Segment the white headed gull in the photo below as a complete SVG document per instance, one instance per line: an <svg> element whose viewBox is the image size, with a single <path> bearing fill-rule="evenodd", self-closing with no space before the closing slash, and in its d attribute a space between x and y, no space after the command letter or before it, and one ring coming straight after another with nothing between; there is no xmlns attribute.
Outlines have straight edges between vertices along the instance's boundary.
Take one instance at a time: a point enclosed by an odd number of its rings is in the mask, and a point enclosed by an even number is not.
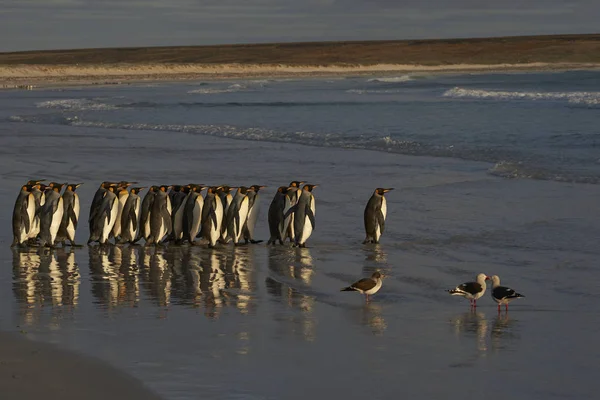
<svg viewBox="0 0 600 400"><path fill-rule="evenodd" d="M492 278L492 289L491 293L492 297L498 304L498 310L499 312L503 303L505 306L505 310L508 311L508 303L517 298L525 297L514 290L510 288L504 286L500 286L500 278L495 274Z"/></svg>
<svg viewBox="0 0 600 400"><path fill-rule="evenodd" d="M459 285L455 288L447 291L454 296L462 296L466 298L470 301L471 307L476 307L476 300L483 296L486 290L486 285L485 281L491 279L485 274L481 273L476 276L476 282L467 282Z"/></svg>
<svg viewBox="0 0 600 400"><path fill-rule="evenodd" d="M374 272L370 278L364 278L360 280L345 288L341 289L341 291L357 291L366 295L366 301L369 302L369 295L375 294L381 288L382 284L382 274L379 272Z"/></svg>

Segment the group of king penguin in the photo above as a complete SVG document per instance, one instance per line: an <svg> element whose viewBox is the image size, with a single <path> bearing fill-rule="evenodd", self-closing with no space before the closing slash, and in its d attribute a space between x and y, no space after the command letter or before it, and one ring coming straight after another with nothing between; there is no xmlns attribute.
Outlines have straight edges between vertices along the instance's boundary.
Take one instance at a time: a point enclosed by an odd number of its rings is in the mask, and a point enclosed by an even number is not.
<svg viewBox="0 0 600 400"><path fill-rule="evenodd" d="M80 208L79 197L75 191L81 184L50 182L47 186L43 180L31 180L22 186L16 201L13 213L13 239L12 246L33 246L37 245L53 247L59 243L65 244L66 240L70 241L71 246L76 246L75 239L75 233L77 228ZM64 193L60 194L64 187Z"/></svg>
<svg viewBox="0 0 600 400"><path fill-rule="evenodd" d="M233 187L229 186L207 186L199 184L150 186L142 199L139 195L146 187L129 187L138 182L105 182L101 183L93 198L88 219L90 235L88 245L96 242L105 246L112 238L115 244L134 244L143 238L147 245L161 245L167 243L196 245L198 239L205 240L212 249L217 243L226 244L233 241L233 245L263 242L255 239L254 233L260 209L259 192L267 186L258 185ZM44 246L53 247L60 243L64 246L68 239L71 246L76 246L75 235L80 211L79 198L75 191L81 184L51 182L46 186L43 180L31 180L22 186L13 211L13 246ZM292 181L288 186L279 186L267 212L270 235L268 245L283 244L287 240L297 247L303 247L315 228L315 198L312 192L318 186L300 181ZM363 243L378 243L384 231L387 206L384 194L393 188L376 188L364 211L366 238Z"/></svg>

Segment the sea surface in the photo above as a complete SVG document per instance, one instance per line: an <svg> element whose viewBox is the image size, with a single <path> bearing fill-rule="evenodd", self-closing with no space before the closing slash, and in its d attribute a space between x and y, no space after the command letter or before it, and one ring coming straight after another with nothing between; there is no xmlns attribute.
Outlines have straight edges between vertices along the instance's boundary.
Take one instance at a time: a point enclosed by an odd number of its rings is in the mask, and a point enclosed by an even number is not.
<svg viewBox="0 0 600 400"><path fill-rule="evenodd" d="M596 399L598 394L600 309L597 299L600 283L600 71L447 75L409 75L305 79L275 79L150 83L0 91L0 230L0 329L23 332L29 339L47 342L99 358L136 377L166 399L320 399L457 398ZM266 212L276 188L297 179L316 184L316 228L305 249L264 245L206 247L99 247L11 250L11 212L21 184L35 178L85 184L78 189L82 206L77 242L88 241L87 215L93 194L102 180L131 180L146 186L154 184L267 185L260 193L259 239L268 239ZM487 291L474 312L466 301L444 292L481 272L502 277L502 283L526 295L499 313ZM363 208L376 187L390 187L386 230L379 245L364 245ZM338 290L378 269L386 274L382 290L367 304L361 294Z"/></svg>

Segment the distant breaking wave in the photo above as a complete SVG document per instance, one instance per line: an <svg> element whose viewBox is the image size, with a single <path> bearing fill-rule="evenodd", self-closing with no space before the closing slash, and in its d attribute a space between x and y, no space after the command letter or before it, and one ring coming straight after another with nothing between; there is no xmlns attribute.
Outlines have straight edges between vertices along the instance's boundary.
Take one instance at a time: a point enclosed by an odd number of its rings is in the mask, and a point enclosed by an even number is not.
<svg viewBox="0 0 600 400"><path fill-rule="evenodd" d="M489 149L458 148L452 145L445 146L423 143L418 141L396 139L389 136L379 136L375 134L366 134L354 136L339 133L291 132L260 128L247 128L228 125L191 125L169 124L135 123L130 124L83 120L76 116L68 117L61 114L41 114L8 117L10 122L18 122L61 125L83 127L127 130L177 132L195 135L202 135L242 140L260 141L299 144L324 147L371 150L417 156L447 157L495 163L488 171L491 175L507 178L522 178L577 183L600 184L600 175L584 175L575 173L546 164L544 160L530 160L526 163L516 160L517 154Z"/></svg>
<svg viewBox="0 0 600 400"><path fill-rule="evenodd" d="M116 109L115 105L107 104L102 102L97 99L64 99L45 101L36 104L40 108L45 108L58 109L66 111L97 110L107 110Z"/></svg>
<svg viewBox="0 0 600 400"><path fill-rule="evenodd" d="M506 91L500 91L477 89L468 89L459 87L455 87L444 92L443 96L453 98L489 99L496 100L531 100L535 101L542 100L566 100L572 104L578 104L590 106L600 105L600 92L528 92Z"/></svg>
<svg viewBox="0 0 600 400"><path fill-rule="evenodd" d="M403 76L393 77L384 77L368 79L367 82L377 82L392 83L396 83L412 81L414 79L409 75L401 75Z"/></svg>

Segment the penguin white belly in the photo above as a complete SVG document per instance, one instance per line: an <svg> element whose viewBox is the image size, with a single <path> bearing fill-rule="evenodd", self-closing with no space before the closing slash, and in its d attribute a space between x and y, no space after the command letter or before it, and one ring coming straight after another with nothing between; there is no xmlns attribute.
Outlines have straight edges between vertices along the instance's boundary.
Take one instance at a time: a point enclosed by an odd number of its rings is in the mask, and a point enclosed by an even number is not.
<svg viewBox="0 0 600 400"><path fill-rule="evenodd" d="M143 235L145 240L146 240L150 237L151 233L151 229L150 220L151 218L150 213L149 213L146 221L143 227Z"/></svg>
<svg viewBox="0 0 600 400"><path fill-rule="evenodd" d="M40 231L40 221L39 216L35 217L35 199L33 195L29 194L27 198L27 208L26 210L30 228L28 232L23 225L21 226L20 235L19 239L21 244L22 243L29 238L36 238Z"/></svg>
<svg viewBox="0 0 600 400"><path fill-rule="evenodd" d="M242 229L245 222L248 216L248 207L249 201L247 197L242 200L238 213L239 217L239 224L234 222L235 235L234 239L234 243L238 243L239 240L242 233Z"/></svg>
<svg viewBox="0 0 600 400"><path fill-rule="evenodd" d="M312 225L308 216L307 217L306 215L302 233L300 236L299 244L303 245L310 236L311 236L312 232Z"/></svg>
<svg viewBox="0 0 600 400"><path fill-rule="evenodd" d="M110 221L107 221L104 226L102 234L100 239L100 243L104 244L108 239L111 232L114 226L116 218L118 211L118 205L117 207L118 200L119 199L115 198L111 206L110 215Z"/></svg>
<svg viewBox="0 0 600 400"><path fill-rule="evenodd" d="M70 241L74 241L75 237L75 233L76 229L74 224L70 217L67 223L67 237ZM80 209L79 199L77 195L75 193L74 198L74 200L73 209L76 221L78 221Z"/></svg>
<svg viewBox="0 0 600 400"><path fill-rule="evenodd" d="M121 235L121 218L123 209L126 201L129 195L118 196L116 219L112 230L113 236L117 237Z"/></svg>
<svg viewBox="0 0 600 400"><path fill-rule="evenodd" d="M287 231L289 226L290 226L290 222L293 216L293 213L288 216L288 218L283 219L281 223L281 239L284 240ZM285 199L285 203L283 211L283 215L285 215L292 206L290 200L289 196L286 195Z"/></svg>
<svg viewBox="0 0 600 400"><path fill-rule="evenodd" d="M133 221L130 221L130 231L131 235L130 238L134 240L137 236L139 229L139 222L141 206L141 202L139 198L137 198L134 207L134 211L136 218L136 222L134 225Z"/></svg>
<svg viewBox="0 0 600 400"><path fill-rule="evenodd" d="M387 203L385 197L382 197L381 212L383 216L384 221L385 221L387 212ZM378 242L381 236L382 232L382 231L380 224L376 220L376 224L375 241Z"/></svg>
<svg viewBox="0 0 600 400"><path fill-rule="evenodd" d="M210 220L210 242L213 247L221 235L221 225L223 218L223 208L222 204L219 199L215 200L216 205L214 209L216 216L216 225L211 216Z"/></svg>
<svg viewBox="0 0 600 400"><path fill-rule="evenodd" d="M50 229L51 243L49 244L53 245L55 244L55 240L61 223L64 212L63 201L62 197L58 199L57 209L56 212L52 215L52 219Z"/></svg>
<svg viewBox="0 0 600 400"><path fill-rule="evenodd" d="M201 222L201 218L204 200L203 200L202 196L197 196L194 205L192 216L192 221L190 233L190 238L193 242L200 228Z"/></svg>
<svg viewBox="0 0 600 400"><path fill-rule="evenodd" d="M380 237L381 237L381 231L380 226L378 222L376 222L376 228L374 238L376 242L378 242Z"/></svg>
<svg viewBox="0 0 600 400"><path fill-rule="evenodd" d="M254 238L254 231L260 209L259 208L259 202L258 204L259 197L260 196L256 195L254 201L254 203L252 207L248 212L247 223L247 227L251 238Z"/></svg>
<svg viewBox="0 0 600 400"><path fill-rule="evenodd" d="M183 235L183 218L185 206L185 202L184 200L175 214L173 229L175 239L179 240L182 239Z"/></svg>

